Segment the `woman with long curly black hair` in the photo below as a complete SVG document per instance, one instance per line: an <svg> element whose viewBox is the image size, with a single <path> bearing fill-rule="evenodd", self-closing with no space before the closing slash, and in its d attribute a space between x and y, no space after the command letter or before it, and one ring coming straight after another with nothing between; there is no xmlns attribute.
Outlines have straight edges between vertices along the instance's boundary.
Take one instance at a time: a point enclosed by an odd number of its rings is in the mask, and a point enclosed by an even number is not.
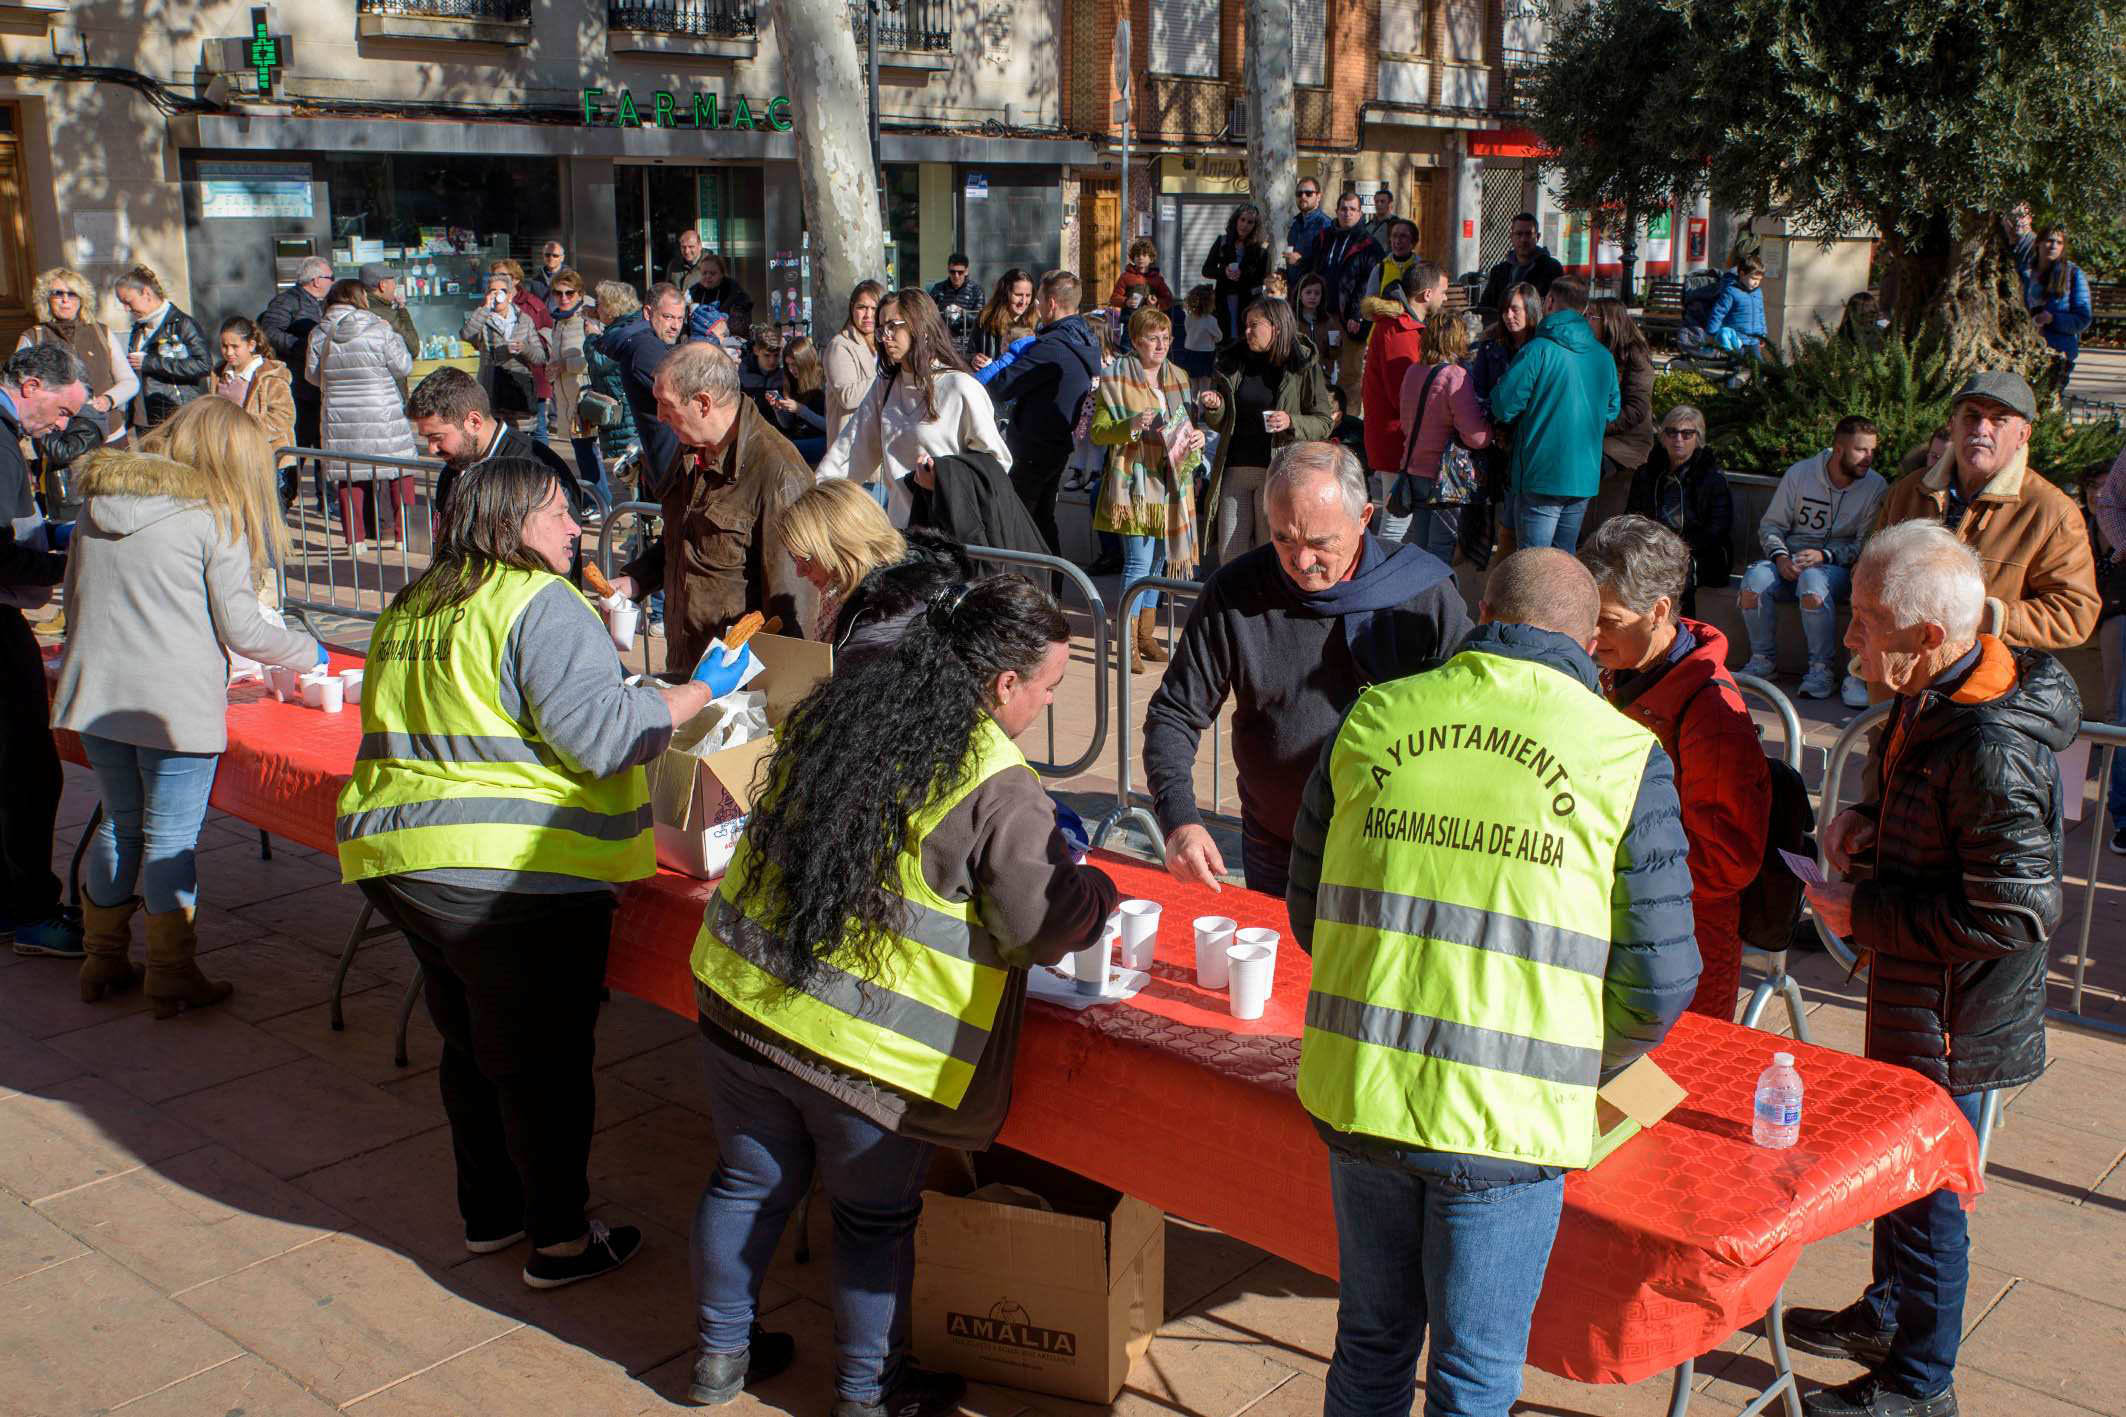
<svg viewBox="0 0 2126 1417"><path fill-rule="evenodd" d="M1069 661L1068 626L1052 599L1022 578L994 576L937 593L894 648L837 672L789 715L736 859L710 906L692 958L711 1083L719 1162L697 1210L694 1231L700 1339L689 1398L718 1404L792 1361L792 1341L753 1324L760 1284L791 1211L819 1169L834 1209L836 1332L840 1346L835 1417L922 1417L954 1410L965 1383L907 1363L913 1237L934 1147L985 1148L1005 1119L1028 966L1055 962L1097 939L1118 895L1105 873L1075 863L1049 800L1012 740L1037 720Z"/></svg>

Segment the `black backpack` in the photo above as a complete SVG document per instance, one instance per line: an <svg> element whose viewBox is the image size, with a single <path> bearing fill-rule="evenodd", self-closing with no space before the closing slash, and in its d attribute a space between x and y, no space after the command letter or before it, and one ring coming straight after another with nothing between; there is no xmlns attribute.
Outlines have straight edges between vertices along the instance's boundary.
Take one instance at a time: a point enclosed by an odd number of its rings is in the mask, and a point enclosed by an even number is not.
<svg viewBox="0 0 2126 1417"><path fill-rule="evenodd" d="M1781 848L1812 859L1817 855L1813 836L1815 817L1803 776L1779 757L1767 757L1772 794L1764 853L1758 874L1740 895L1739 931L1747 947L1772 952L1788 949L1793 924L1799 917L1804 895L1803 884L1780 857Z"/></svg>
<svg viewBox="0 0 2126 1417"><path fill-rule="evenodd" d="M1717 304L1721 291L1721 283L1717 281L1698 284L1685 293L1682 303L1681 324L1701 332L1707 328L1713 308Z"/></svg>

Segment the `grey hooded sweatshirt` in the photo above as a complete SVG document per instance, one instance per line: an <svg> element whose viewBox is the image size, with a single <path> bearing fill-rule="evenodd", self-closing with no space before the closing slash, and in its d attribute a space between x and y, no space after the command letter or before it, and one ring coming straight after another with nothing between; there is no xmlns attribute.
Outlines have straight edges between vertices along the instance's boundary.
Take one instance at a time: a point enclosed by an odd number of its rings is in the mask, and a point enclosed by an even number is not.
<svg viewBox="0 0 2126 1417"><path fill-rule="evenodd" d="M1760 523L1760 540L1769 559L1808 549L1821 551L1831 564L1849 567L1857 561L1862 541L1872 527L1888 491L1888 483L1873 468L1844 488L1833 486L1827 467L1836 450L1828 449L1792 465L1783 476Z"/></svg>
<svg viewBox="0 0 2126 1417"><path fill-rule="evenodd" d="M53 705L53 726L144 747L189 753L218 754L226 748L228 649L259 661L307 671L317 663L318 645L309 635L275 624L261 609L248 544L226 536L206 501L207 481L189 465L137 452L105 450L80 463L80 487L85 499L68 558L64 596L70 625Z"/></svg>

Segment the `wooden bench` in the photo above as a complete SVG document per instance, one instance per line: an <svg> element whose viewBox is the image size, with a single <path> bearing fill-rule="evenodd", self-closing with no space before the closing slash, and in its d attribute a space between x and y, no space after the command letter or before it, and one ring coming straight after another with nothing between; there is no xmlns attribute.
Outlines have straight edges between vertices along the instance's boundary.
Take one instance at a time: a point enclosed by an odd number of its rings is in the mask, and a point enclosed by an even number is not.
<svg viewBox="0 0 2126 1417"><path fill-rule="evenodd" d="M2090 288L2092 319L2089 333L2092 337L2112 341L2126 341L2126 284L2118 283L2101 284L2092 282Z"/></svg>
<svg viewBox="0 0 2126 1417"><path fill-rule="evenodd" d="M1643 312L1639 318L1639 325L1650 341L1658 339L1672 344L1683 319L1684 286L1680 280L1662 279L1650 282L1647 288Z"/></svg>

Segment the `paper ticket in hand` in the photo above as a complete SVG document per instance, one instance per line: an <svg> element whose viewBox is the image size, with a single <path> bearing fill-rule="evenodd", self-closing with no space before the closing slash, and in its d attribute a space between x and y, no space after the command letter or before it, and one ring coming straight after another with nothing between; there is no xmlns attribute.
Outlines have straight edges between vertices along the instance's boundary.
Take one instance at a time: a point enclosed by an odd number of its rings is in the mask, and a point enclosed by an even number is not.
<svg viewBox="0 0 2126 1417"><path fill-rule="evenodd" d="M1825 886L1829 883L1816 862L1809 858L1782 848L1778 853L1790 871L1806 885Z"/></svg>
<svg viewBox="0 0 2126 1417"><path fill-rule="evenodd" d="M748 646L743 644L734 653L719 639L711 644L702 656L691 677L709 686L714 697L719 698L745 686L766 668L758 655Z"/></svg>

